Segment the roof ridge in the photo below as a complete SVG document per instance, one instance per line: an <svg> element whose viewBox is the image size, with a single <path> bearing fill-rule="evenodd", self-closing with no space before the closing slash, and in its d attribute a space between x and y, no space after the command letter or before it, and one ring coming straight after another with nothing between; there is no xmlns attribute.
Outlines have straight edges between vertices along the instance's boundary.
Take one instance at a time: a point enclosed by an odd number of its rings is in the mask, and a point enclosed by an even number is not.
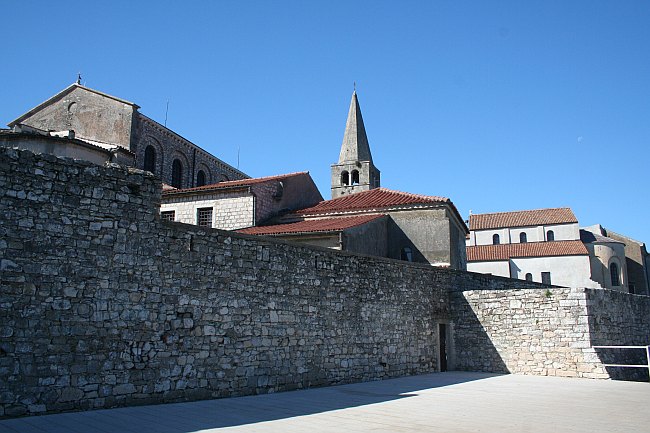
<svg viewBox="0 0 650 433"><path fill-rule="evenodd" d="M273 180L284 179L300 175L309 175L309 171L302 171L300 172L296 172L278 175L267 176L263 177L224 181L191 188L176 189L165 191L165 193L173 193L190 192L206 190L214 188L233 186L244 186L251 183L256 183Z"/></svg>
<svg viewBox="0 0 650 433"><path fill-rule="evenodd" d="M516 213L531 212L551 210L560 210L567 209L573 212L571 208L567 206L563 206L561 207L545 208L531 209L527 210L507 211L498 212L484 213L479 213L481 214L475 213L470 216L479 216L492 215L511 214Z"/></svg>

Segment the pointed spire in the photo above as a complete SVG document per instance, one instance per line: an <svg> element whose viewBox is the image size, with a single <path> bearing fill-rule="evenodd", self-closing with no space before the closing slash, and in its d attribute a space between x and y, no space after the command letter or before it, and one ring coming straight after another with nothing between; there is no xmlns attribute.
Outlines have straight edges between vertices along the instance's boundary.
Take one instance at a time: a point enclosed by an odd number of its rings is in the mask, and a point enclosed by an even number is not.
<svg viewBox="0 0 650 433"><path fill-rule="evenodd" d="M355 84L355 89L353 92L342 145L339 159L339 163L359 161L368 161L372 162L372 158L368 141L357 97Z"/></svg>

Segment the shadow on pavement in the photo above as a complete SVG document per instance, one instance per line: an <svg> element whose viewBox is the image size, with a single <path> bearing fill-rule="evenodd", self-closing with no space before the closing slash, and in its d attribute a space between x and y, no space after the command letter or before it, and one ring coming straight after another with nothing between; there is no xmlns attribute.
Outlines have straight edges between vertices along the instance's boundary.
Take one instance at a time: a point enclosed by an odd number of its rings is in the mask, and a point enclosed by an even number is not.
<svg viewBox="0 0 650 433"><path fill-rule="evenodd" d="M240 426L361 406L417 396L422 391L501 376L497 374L461 372L446 372L369 382L253 396L168 404L50 415L0 421L0 431L29 431L23 427L30 426L34 432L49 431L62 431L67 423L89 426L90 433L94 424L103 432L154 431L158 433L182 433L226 427Z"/></svg>

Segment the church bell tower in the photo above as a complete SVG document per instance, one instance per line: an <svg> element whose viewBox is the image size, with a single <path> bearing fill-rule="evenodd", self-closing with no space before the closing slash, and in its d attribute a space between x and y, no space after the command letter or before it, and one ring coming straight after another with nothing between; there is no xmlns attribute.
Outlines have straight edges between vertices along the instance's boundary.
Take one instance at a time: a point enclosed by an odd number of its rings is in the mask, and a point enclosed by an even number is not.
<svg viewBox="0 0 650 433"><path fill-rule="evenodd" d="M357 96L355 89L352 96L338 163L331 165L331 197L335 198L380 187L380 171L374 166Z"/></svg>

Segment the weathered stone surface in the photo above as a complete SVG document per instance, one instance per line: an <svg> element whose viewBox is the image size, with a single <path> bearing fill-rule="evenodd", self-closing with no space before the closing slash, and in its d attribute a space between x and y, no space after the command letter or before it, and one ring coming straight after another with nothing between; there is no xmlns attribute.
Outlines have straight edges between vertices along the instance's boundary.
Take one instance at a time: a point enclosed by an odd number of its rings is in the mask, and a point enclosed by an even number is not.
<svg viewBox="0 0 650 433"><path fill-rule="evenodd" d="M455 365L469 369L495 371L504 364L539 374L574 374L602 378L606 371L596 368L583 347L584 341L613 341L628 328L618 317L621 308L629 308L637 322L634 341L641 336L650 316L647 303L607 294L553 289L549 298L539 284L339 252L160 221L160 182L149 173L117 166L103 167L2 147L0 157L0 259L5 263L0 276L0 417L37 413L254 394L423 373L438 370L438 323L448 323L455 340ZM35 202L27 198L30 193L48 196L48 200ZM117 194L125 194L129 200L116 200ZM558 299L579 301L559 304ZM454 296L452 317L450 293Z"/></svg>
<svg viewBox="0 0 650 433"><path fill-rule="evenodd" d="M452 294L452 315L454 319L454 336L456 368L461 370L500 372L572 377L607 378L619 376L622 371L603 367L603 363L643 364L647 359L627 349L612 354L612 349L592 349L591 346L626 345L648 345L650 333L650 298L611 290L591 289L553 288L549 290L525 289L495 290L475 290Z"/></svg>

